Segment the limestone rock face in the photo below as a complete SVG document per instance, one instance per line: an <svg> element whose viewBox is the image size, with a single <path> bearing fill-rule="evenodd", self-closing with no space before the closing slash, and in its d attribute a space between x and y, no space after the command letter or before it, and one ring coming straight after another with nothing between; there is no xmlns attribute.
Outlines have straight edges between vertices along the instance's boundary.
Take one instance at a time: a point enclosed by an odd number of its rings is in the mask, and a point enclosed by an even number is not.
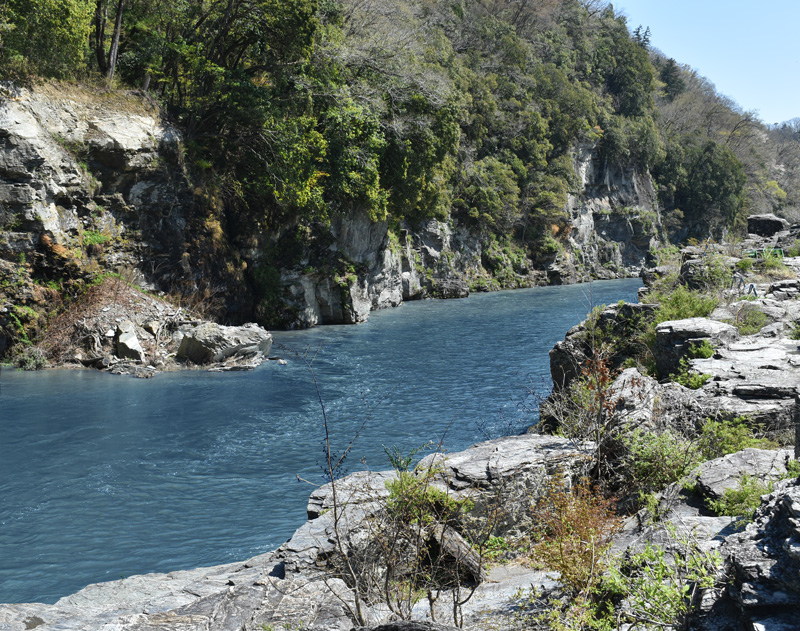
<svg viewBox="0 0 800 631"><path fill-rule="evenodd" d="M772 236L779 232L789 230L790 226L788 221L773 214L763 214L761 215L753 215L748 217L748 233L766 237Z"/></svg>
<svg viewBox="0 0 800 631"><path fill-rule="evenodd" d="M255 324L248 324L238 327L224 326L208 322L182 330L183 336L178 351L178 357L196 364L208 364L222 361L232 356L251 357L264 357L268 354L272 344L272 337L270 333Z"/></svg>
<svg viewBox="0 0 800 631"><path fill-rule="evenodd" d="M691 621L690 628L694 631L713 631L727 629L766 629L778 631L797 629L797 613L800 609L800 488L796 479L779 483L771 494L762 499L762 505L756 514L755 520L741 532L729 534L718 550L725 560L727 581L727 588L708 595L701 609Z"/></svg>
<svg viewBox="0 0 800 631"><path fill-rule="evenodd" d="M125 320L118 325L115 334L116 355L121 359L132 359L138 361L144 361L145 355L144 351L136 335L136 329L134 324L130 320Z"/></svg>
<svg viewBox="0 0 800 631"><path fill-rule="evenodd" d="M581 183L580 194L569 194L566 209L572 217L572 228L568 241L572 247L573 258L559 258L549 272L557 284L587 277L608 278L637 275L646 265L651 247L659 243L661 227L656 191L650 176L628 167L610 165L600 157L594 145L586 143L575 150L573 162Z"/></svg>

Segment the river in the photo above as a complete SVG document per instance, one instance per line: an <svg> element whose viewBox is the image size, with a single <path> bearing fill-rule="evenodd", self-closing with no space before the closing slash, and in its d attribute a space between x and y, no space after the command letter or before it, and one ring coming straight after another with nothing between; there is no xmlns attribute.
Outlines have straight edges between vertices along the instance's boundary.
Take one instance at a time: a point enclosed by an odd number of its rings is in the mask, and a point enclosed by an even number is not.
<svg viewBox="0 0 800 631"><path fill-rule="evenodd" d="M297 332L276 332L274 353L287 359L287 366L272 361L249 373L175 372L144 380L84 371L57 370L25 373L3 368L0 378L0 602L52 602L89 584L147 572L162 572L243 560L279 546L304 521L306 502L312 486L298 478L322 484L323 429L320 397L328 416L334 446L340 453L359 432L346 463L348 470L389 468L382 446L408 449L433 440L453 452L486 438L517 431L535 421L534 401L526 394L531 387L544 393L549 385L548 350L596 304L636 299L638 278L589 284L478 294L462 300L416 302L372 314L368 322L358 326L328 326Z"/></svg>

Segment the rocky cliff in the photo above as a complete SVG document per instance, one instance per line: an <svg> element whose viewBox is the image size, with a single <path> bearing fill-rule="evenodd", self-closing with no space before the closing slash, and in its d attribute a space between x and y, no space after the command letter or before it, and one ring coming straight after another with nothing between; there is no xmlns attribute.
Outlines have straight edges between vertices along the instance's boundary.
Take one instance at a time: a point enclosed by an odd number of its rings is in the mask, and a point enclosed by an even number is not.
<svg viewBox="0 0 800 631"><path fill-rule="evenodd" d="M144 288L163 293L184 306L196 307L211 317L236 322L254 319L266 326L306 327L326 323L364 322L371 311L415 299L465 297L472 291L574 282L638 273L662 231L650 176L601 162L593 145L579 146L573 154L577 185L567 200L571 225L554 236L552 252L543 260L530 260L526 250L512 239L505 243L470 231L455 218L419 224L376 222L359 209L333 216L328 225L287 225L267 233L232 227L223 219L224 195L204 187L201 169L187 167L180 133L163 119L161 111L144 95L49 84L26 88L6 83L0 89L0 354L15 344L33 338L45 327L45 317L59 302L78 296L87 283L105 273L115 273Z"/></svg>

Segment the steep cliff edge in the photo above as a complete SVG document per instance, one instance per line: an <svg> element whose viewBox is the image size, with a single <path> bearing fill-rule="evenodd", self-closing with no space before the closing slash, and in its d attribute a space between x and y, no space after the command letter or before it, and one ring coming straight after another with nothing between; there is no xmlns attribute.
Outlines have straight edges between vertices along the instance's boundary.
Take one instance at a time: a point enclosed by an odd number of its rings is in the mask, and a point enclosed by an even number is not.
<svg viewBox="0 0 800 631"><path fill-rule="evenodd" d="M161 110L143 94L107 91L52 84L26 88L4 83L0 112L0 356L36 337L46 326L47 316L64 301L76 298L90 281L112 272L139 286L167 295L172 301L202 310L212 318L232 322L253 320L270 327L305 327L319 324L364 322L371 311L415 299L465 297L469 292L636 275L662 231L650 176L599 162L594 145L581 146L574 153L577 188L567 199L571 224L561 231L554 226L550 250L533 261L523 243L511 235L502 243L497 237L471 231L457 216L418 223L375 221L359 208L333 215L327 224L294 223L264 233L226 218L224 195L204 186L202 173L187 168L180 132L164 120Z"/></svg>

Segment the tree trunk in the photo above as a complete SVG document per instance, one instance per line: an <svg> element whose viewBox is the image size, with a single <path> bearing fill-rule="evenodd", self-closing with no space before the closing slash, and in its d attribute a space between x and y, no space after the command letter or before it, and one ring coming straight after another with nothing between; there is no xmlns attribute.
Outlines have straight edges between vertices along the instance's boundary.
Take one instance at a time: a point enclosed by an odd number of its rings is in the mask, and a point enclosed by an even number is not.
<svg viewBox="0 0 800 631"><path fill-rule="evenodd" d="M108 63L107 78L109 85L113 82L118 53L122 18L125 0L119 0L116 14L114 31L111 46L108 57Z"/></svg>
<svg viewBox="0 0 800 631"><path fill-rule="evenodd" d="M94 19L95 19L95 54L99 69L101 73L106 74L108 69L104 47L105 29L105 24L107 16L105 5L105 0L97 0Z"/></svg>

